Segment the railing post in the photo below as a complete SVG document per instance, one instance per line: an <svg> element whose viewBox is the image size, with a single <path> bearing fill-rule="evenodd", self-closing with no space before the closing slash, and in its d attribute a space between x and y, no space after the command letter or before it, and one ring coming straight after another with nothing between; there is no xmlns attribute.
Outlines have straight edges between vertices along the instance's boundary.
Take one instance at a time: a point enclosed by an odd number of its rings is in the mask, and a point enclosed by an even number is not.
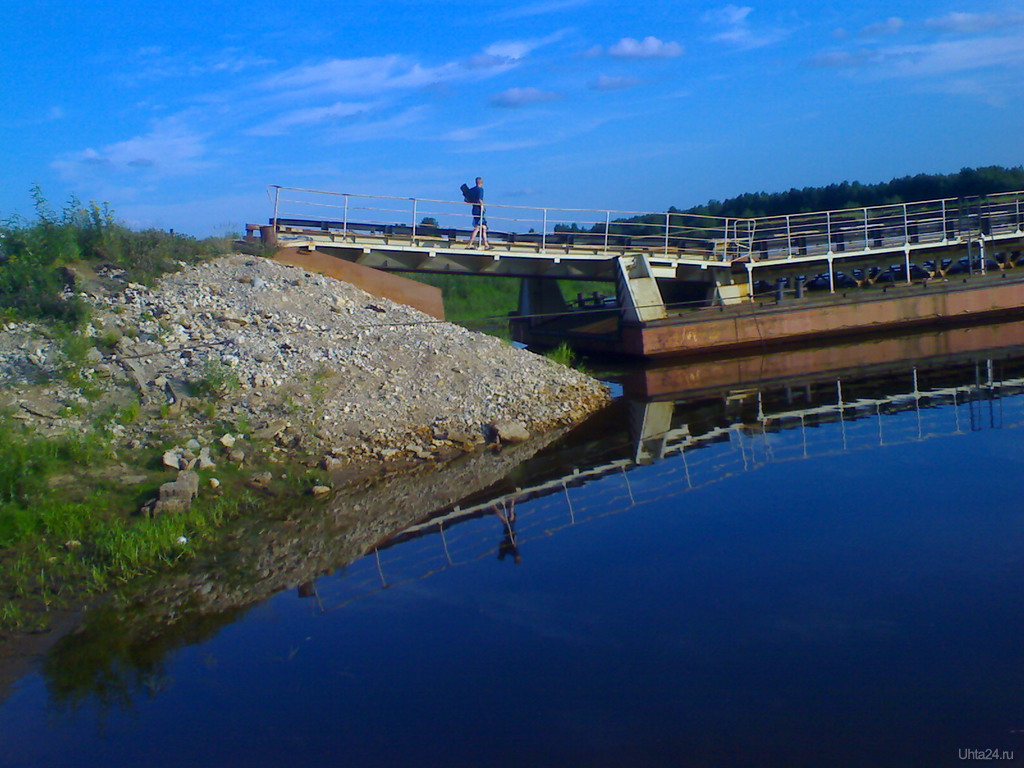
<svg viewBox="0 0 1024 768"><path fill-rule="evenodd" d="M347 234L348 215L349 205L349 197L348 193L343 195L344 201L343 224L343 233Z"/></svg>
<svg viewBox="0 0 1024 768"><path fill-rule="evenodd" d="M904 232L905 238L904 242L905 246L909 246L910 241L909 238L909 232L908 213L907 204L903 202L902 206L903 210L904 228Z"/></svg>
<svg viewBox="0 0 1024 768"><path fill-rule="evenodd" d="M667 256L669 247L669 233L670 213L666 211L665 218L665 228L664 247L664 251Z"/></svg>
<svg viewBox="0 0 1024 768"><path fill-rule="evenodd" d="M945 243L948 239L948 234L946 214L946 199L941 199L941 221L942 233L941 242Z"/></svg>
<svg viewBox="0 0 1024 768"><path fill-rule="evenodd" d="M870 245L869 226L868 222L869 216L867 207L863 207L864 221L864 236L865 240L864 245L864 250L866 251L870 249Z"/></svg>
<svg viewBox="0 0 1024 768"><path fill-rule="evenodd" d="M610 211L606 211L606 223L604 237L604 252L607 253L608 252L609 240L610 218Z"/></svg>
<svg viewBox="0 0 1024 768"><path fill-rule="evenodd" d="M791 259L793 257L792 248L791 221L790 216L787 213L786 218L787 253L787 258Z"/></svg>
<svg viewBox="0 0 1024 768"><path fill-rule="evenodd" d="M412 202L412 227L411 225L412 233L412 237L414 240L416 236L417 216L417 202L416 198L411 198Z"/></svg>
<svg viewBox="0 0 1024 768"><path fill-rule="evenodd" d="M547 208L543 209L542 226L542 230L541 251L544 252L546 251L546 240L547 218Z"/></svg>
<svg viewBox="0 0 1024 768"><path fill-rule="evenodd" d="M272 224L274 229L275 237L277 232L279 213L279 208L280 186L275 185L274 211Z"/></svg>
<svg viewBox="0 0 1024 768"><path fill-rule="evenodd" d="M826 223L827 245L827 253L832 255L833 251L833 244L831 232L831 211L826 212Z"/></svg>

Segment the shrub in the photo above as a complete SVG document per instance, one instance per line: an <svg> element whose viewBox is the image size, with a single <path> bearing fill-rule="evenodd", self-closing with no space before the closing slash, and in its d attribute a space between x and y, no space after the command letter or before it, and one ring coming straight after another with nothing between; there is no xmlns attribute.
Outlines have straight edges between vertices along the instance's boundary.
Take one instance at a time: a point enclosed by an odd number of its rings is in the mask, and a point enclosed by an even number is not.
<svg viewBox="0 0 1024 768"><path fill-rule="evenodd" d="M53 212L38 186L31 190L37 216L31 223L16 216L0 223L0 318L45 320L80 328L88 318L88 306L69 290L72 286L61 269L63 265L80 260L101 264L110 264L125 269L129 280L149 284L162 274L178 269L180 263L194 263L226 251L226 243L218 237L200 241L192 237L154 229L135 231L117 222L108 204L91 203L87 209L73 196L60 213Z"/></svg>

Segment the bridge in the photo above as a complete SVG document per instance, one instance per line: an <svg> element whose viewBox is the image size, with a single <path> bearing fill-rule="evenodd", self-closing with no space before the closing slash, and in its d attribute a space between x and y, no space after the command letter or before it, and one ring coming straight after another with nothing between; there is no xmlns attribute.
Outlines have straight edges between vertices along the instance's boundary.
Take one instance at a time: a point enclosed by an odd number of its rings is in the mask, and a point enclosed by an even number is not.
<svg viewBox="0 0 1024 768"><path fill-rule="evenodd" d="M546 318L585 309L590 325L602 319L602 311L616 323L640 325L691 315L694 310L808 298L805 293L830 296L847 289L870 289L989 276L1007 276L1024 259L1024 192L753 218L704 216L676 211L656 212L544 208L487 203L490 249L469 246L472 218L470 206L461 201L339 193L272 185L268 190L275 208L267 226L248 225L250 239L258 229L265 244L310 249L377 270L521 277L519 317ZM588 296L566 302L555 282L558 278L614 283L614 297ZM991 310L988 299L953 310L957 314ZM996 300L996 307L1021 304L1016 294Z"/></svg>

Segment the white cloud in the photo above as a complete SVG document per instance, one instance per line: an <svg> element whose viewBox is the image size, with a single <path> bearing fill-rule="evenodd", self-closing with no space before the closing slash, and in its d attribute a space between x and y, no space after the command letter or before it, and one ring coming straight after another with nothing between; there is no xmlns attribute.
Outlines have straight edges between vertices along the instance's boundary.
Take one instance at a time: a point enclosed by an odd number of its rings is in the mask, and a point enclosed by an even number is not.
<svg viewBox="0 0 1024 768"><path fill-rule="evenodd" d="M286 134L293 128L298 128L334 122L341 119L368 113L381 106L379 102L337 102L333 105L294 110L283 114L274 119L246 131L247 135L262 136L274 136Z"/></svg>
<svg viewBox="0 0 1024 768"><path fill-rule="evenodd" d="M789 32L779 29L753 29L749 18L754 10L748 6L738 6L730 4L707 12L702 16L702 20L721 29L711 37L712 41L721 42L744 49L751 49L765 46L775 43L787 36Z"/></svg>
<svg viewBox="0 0 1024 768"><path fill-rule="evenodd" d="M535 104L556 101L562 98L561 94L530 87L525 88L513 88L496 95L490 102L494 106L509 108L518 108Z"/></svg>
<svg viewBox="0 0 1024 768"><path fill-rule="evenodd" d="M653 36L649 36L641 40L628 37L623 38L608 49L608 55L617 58L634 59L672 58L684 54L684 48L678 42L665 42Z"/></svg>
<svg viewBox="0 0 1024 768"><path fill-rule="evenodd" d="M591 89L604 92L628 89L644 83L641 79L632 77L622 76L614 76L600 75L597 79L588 84Z"/></svg>
<svg viewBox="0 0 1024 768"><path fill-rule="evenodd" d="M106 146L99 150L89 148L60 156L50 164L63 178L74 180L87 178L98 173L117 174L144 174L151 177L159 177L188 175L209 167L209 163L203 159L206 152L204 138L191 131L179 118L170 118L156 122L149 133Z"/></svg>

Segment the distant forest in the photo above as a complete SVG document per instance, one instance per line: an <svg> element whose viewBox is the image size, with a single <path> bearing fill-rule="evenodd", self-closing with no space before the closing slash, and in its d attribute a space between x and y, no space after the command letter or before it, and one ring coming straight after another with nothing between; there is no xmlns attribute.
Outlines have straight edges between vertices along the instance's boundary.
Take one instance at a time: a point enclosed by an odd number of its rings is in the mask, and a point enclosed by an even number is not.
<svg viewBox="0 0 1024 768"><path fill-rule="evenodd" d="M702 214L715 216L748 218L863 207L948 198L982 196L1002 192L1024 190L1024 166L1009 168L998 166L979 168L964 168L957 173L944 175L924 174L903 177L876 184L862 184L858 182L844 182L821 187L809 187L774 193L747 193L724 201L712 200L703 205L684 210L671 207L670 212Z"/></svg>
<svg viewBox="0 0 1024 768"><path fill-rule="evenodd" d="M964 168L956 174L922 174L897 178L887 182L868 184L846 181L822 187L808 187L773 193L748 193L723 201L711 200L705 204L687 209L669 207L668 213L706 215L731 218L749 218L866 207L950 198L984 196L997 193L1024 190L1024 165L1012 168L990 166L981 168ZM613 220L609 233L632 235L655 234L664 230L665 213L654 213ZM603 233L606 226L602 222L585 229L574 223L555 225L554 232L580 232ZM638 229L639 224L650 226Z"/></svg>

